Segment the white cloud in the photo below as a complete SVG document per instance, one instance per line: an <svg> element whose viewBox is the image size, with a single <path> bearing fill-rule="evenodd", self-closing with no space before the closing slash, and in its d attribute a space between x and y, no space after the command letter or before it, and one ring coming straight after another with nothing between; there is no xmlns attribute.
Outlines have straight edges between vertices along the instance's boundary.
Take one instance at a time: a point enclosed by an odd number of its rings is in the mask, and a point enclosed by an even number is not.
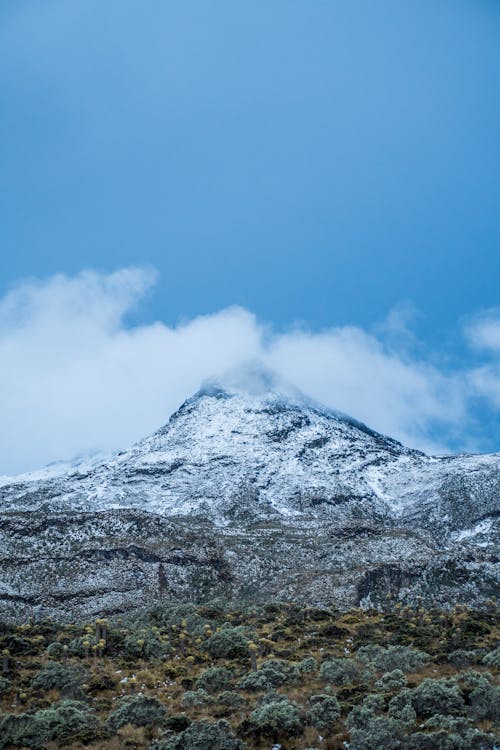
<svg viewBox="0 0 500 750"><path fill-rule="evenodd" d="M460 379L443 375L430 365L410 360L386 349L378 339L358 328L342 327L317 334L311 333L286 334L275 341L270 354L270 362L304 390L333 408L337 408L365 422L377 430L390 435L410 445L430 450L438 450L443 447L434 445L428 435L434 423L456 424L464 416L464 401Z"/></svg>
<svg viewBox="0 0 500 750"><path fill-rule="evenodd" d="M486 399L494 407L500 410L500 308L494 308L485 311L471 319L465 327L465 335L471 346L475 349L490 356L490 361L471 370L467 375L468 386L473 395Z"/></svg>
<svg viewBox="0 0 500 750"><path fill-rule="evenodd" d="M471 345L477 349L485 350L496 353L500 353L500 309L495 308L486 311L474 317L468 324L465 329L466 335Z"/></svg>
<svg viewBox="0 0 500 750"><path fill-rule="evenodd" d="M160 426L185 398L193 393L205 378L238 365L245 360L259 358L311 396L415 447L433 448L429 436L437 423L453 428L465 417L466 401L462 376L446 376L433 366L387 349L381 340L358 328L346 327L317 332L293 331L277 335L258 322L253 314L241 308L230 308L171 327L159 322L131 328L124 323L126 314L154 282L154 272L130 268L108 275L88 271L71 278L60 275L44 281L28 281L13 289L0 303L0 473L15 473L94 450L122 449Z"/></svg>
<svg viewBox="0 0 500 750"><path fill-rule="evenodd" d="M500 365L488 365L476 368L470 371L468 375L468 381L471 392L475 395L487 399L496 409L500 409Z"/></svg>

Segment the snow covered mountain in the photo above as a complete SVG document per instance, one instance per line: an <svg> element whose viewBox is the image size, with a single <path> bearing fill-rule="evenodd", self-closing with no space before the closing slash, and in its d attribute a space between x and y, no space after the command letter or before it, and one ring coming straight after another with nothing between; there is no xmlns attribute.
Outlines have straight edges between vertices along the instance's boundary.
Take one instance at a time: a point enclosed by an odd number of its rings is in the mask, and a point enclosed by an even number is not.
<svg viewBox="0 0 500 750"><path fill-rule="evenodd" d="M50 613L65 617L128 609L163 595L205 598L222 593L238 597L277 596L346 607L370 598L375 604L388 596L409 601L420 595L433 603L476 602L495 593L497 527L500 492L500 454L436 458L411 450L344 415L329 410L309 400L256 365L220 380L209 383L182 405L162 429L118 455L73 466L60 464L44 471L4 480L0 488L0 613L9 616Z"/></svg>

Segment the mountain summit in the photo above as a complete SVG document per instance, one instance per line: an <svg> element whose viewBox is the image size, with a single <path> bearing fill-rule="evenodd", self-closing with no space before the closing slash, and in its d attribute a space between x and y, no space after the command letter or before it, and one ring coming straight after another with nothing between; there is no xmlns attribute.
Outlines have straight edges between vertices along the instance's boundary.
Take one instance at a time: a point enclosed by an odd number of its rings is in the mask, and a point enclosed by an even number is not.
<svg viewBox="0 0 500 750"><path fill-rule="evenodd" d="M500 455L430 458L374 431L351 418L318 405L256 363L205 383L156 433L106 461L74 468L55 476L24 476L1 486L0 546L5 574L0 589L0 609L9 614L34 608L43 612L87 614L133 607L161 594L203 598L219 593L240 597L270 595L349 606L369 597L374 601L388 593L403 600L425 594L432 602L489 597L495 588L494 536L500 490Z"/></svg>

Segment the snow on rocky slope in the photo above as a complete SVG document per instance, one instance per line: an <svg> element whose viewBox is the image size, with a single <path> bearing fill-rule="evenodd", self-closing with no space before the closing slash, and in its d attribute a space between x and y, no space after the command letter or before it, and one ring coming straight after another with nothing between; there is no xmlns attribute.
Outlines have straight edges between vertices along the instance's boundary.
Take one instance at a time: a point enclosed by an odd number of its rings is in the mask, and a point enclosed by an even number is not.
<svg viewBox="0 0 500 750"><path fill-rule="evenodd" d="M215 595L293 597L316 603L334 602L341 607L390 596L409 601L419 594L439 604L486 599L495 591L497 526L500 492L500 454L480 456L428 457L374 431L344 415L330 411L279 383L273 375L254 366L222 381L212 381L182 405L163 428L118 455L73 466L61 466L3 481L0 487L0 612L12 617L29 612L71 616L131 608L161 595L204 598Z"/></svg>

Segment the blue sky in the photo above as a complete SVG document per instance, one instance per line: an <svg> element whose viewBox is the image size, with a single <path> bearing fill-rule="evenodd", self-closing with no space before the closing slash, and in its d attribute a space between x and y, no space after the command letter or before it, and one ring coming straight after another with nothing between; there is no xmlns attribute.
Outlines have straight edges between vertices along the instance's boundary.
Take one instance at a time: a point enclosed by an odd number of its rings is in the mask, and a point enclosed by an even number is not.
<svg viewBox="0 0 500 750"><path fill-rule="evenodd" d="M143 279L127 304L118 304L121 332L158 322L172 330L235 305L247 310L264 338L302 330L315 337L328 330L355 330L374 337L389 358L435 371L467 391L452 418L438 414L398 433L421 445L430 440L450 448L500 449L500 384L497 338L484 340L484 324L495 332L500 302L500 4L478 0L363 1L175 2L4 0L0 6L0 292L9 307L24 278L46 279L64 273L69 283L84 269L96 270L101 304L111 288L104 280L115 270L132 267L158 271L155 287ZM336 403L347 400L338 383L324 381L319 395ZM88 283L81 282L82 306L88 305ZM9 371L11 379L17 362L7 350ZM370 420L371 412L361 405L356 416ZM75 449L88 449L96 439L91 437ZM24 303L17 295L15 305L19 315ZM130 431L131 438L153 420ZM355 398L345 404L356 411Z"/></svg>

